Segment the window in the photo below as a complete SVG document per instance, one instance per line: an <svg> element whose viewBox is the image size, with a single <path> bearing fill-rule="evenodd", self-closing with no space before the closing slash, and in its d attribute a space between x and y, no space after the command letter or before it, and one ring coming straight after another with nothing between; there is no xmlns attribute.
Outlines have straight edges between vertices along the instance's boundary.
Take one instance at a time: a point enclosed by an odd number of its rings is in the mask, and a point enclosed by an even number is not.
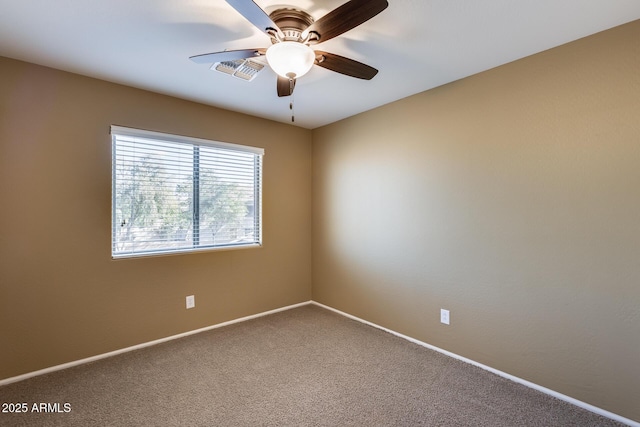
<svg viewBox="0 0 640 427"><path fill-rule="evenodd" d="M112 143L112 254L113 258L159 254L178 253L218 248L261 246L261 178L263 149L120 127L111 125Z"/></svg>

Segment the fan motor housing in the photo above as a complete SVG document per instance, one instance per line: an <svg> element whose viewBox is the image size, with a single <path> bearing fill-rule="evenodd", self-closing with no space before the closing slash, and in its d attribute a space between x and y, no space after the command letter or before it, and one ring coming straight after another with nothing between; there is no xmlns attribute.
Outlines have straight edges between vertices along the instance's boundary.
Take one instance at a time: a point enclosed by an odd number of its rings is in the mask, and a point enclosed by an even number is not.
<svg viewBox="0 0 640 427"><path fill-rule="evenodd" d="M275 10L268 15L274 23L280 28L284 36L283 40L278 40L272 37L272 43L276 43L280 41L293 41L302 42L303 40L301 36L302 32L314 22L314 18L310 15L302 10L287 8L281 8Z"/></svg>

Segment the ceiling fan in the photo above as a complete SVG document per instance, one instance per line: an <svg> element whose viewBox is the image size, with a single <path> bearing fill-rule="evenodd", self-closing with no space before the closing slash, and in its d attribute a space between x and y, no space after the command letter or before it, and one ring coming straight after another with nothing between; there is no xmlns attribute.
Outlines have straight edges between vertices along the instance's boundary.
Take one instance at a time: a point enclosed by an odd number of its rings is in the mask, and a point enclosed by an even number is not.
<svg viewBox="0 0 640 427"><path fill-rule="evenodd" d="M314 64L329 70L360 79L370 80L377 74L378 70L360 62L338 55L318 50L313 50L310 46L324 42L342 34L369 20L388 7L388 0L350 0L317 20L304 11L293 8L279 8L268 14L252 0L226 0L234 9L271 38L272 45L267 48L258 48L224 51L198 55L189 58L197 63L213 64L222 62L240 60L264 55L269 65L277 74L277 93L280 97L292 95L296 80L308 72Z"/></svg>

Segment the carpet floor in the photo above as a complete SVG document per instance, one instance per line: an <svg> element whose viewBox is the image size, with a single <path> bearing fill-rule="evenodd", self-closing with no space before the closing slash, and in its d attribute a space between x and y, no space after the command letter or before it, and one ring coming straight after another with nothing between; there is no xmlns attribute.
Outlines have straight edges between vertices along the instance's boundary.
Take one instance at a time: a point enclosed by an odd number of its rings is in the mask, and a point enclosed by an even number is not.
<svg viewBox="0 0 640 427"><path fill-rule="evenodd" d="M309 305L194 335L0 387L0 402L28 403L27 413L0 413L0 425L5 426L472 426L577 426L617 426L621 424L470 365L316 306ZM52 404L56 412L32 411L39 403Z"/></svg>

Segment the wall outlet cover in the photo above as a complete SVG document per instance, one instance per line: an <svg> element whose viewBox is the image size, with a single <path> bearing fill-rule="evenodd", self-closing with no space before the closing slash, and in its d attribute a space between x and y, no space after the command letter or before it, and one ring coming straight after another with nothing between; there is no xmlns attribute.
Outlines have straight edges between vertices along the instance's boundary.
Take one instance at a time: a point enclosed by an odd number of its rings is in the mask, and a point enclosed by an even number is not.
<svg viewBox="0 0 640 427"><path fill-rule="evenodd" d="M186 297L186 307L187 309L194 308L195 306L195 296L193 295L191 295Z"/></svg>
<svg viewBox="0 0 640 427"><path fill-rule="evenodd" d="M448 325L450 324L450 314L449 310L443 309L441 309L440 318L441 323Z"/></svg>

